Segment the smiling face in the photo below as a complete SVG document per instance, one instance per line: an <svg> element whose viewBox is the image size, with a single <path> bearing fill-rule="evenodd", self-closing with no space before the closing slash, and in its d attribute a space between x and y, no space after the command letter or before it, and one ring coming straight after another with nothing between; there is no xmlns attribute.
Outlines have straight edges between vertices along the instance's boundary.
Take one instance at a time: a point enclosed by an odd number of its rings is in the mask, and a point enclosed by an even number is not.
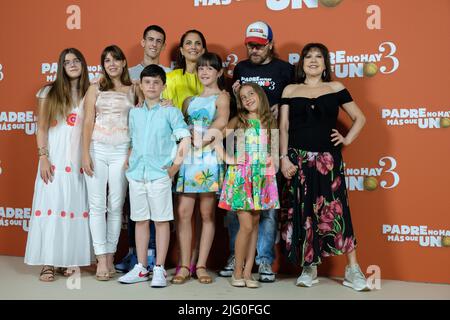
<svg viewBox="0 0 450 320"><path fill-rule="evenodd" d="M164 48L165 46L165 41L164 36L163 34L159 32L154 30L151 30L146 33L146 37L141 42L141 44L144 49L144 54L148 57L152 59L157 59Z"/></svg>
<svg viewBox="0 0 450 320"><path fill-rule="evenodd" d="M222 75L223 71L221 70L220 72L213 67L209 65L205 65L207 66L198 66L197 71L200 82L206 87L211 85L212 84L217 83L219 77Z"/></svg>
<svg viewBox="0 0 450 320"><path fill-rule="evenodd" d="M250 113L258 113L258 109L260 104L260 100L258 95L252 87L247 85L243 85L240 90L239 93L239 98L241 102L243 108L247 110Z"/></svg>
<svg viewBox="0 0 450 320"><path fill-rule="evenodd" d="M111 78L117 78L121 76L125 66L126 66L126 61L124 60L119 60L113 57L112 53L107 53L107 54L103 62L103 66L105 71L109 76Z"/></svg>
<svg viewBox="0 0 450 320"><path fill-rule="evenodd" d="M63 63L65 72L70 79L75 79L80 77L82 72L82 63L80 59L74 54L72 53L68 53L67 55L66 53Z"/></svg>
<svg viewBox="0 0 450 320"><path fill-rule="evenodd" d="M181 53L185 58L187 61L196 62L198 59L205 51L202 41L200 37L197 33L188 33L185 37L181 48L180 49Z"/></svg>
<svg viewBox="0 0 450 320"><path fill-rule="evenodd" d="M304 58L303 67L304 73L309 76L316 76L321 75L324 70L326 69L324 57L321 51L317 48L311 48L305 56Z"/></svg>

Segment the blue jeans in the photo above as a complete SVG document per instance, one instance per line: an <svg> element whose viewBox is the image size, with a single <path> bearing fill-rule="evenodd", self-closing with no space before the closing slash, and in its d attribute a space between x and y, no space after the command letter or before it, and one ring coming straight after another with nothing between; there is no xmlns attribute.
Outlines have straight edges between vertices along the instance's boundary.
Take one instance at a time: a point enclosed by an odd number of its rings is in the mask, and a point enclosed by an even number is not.
<svg viewBox="0 0 450 320"><path fill-rule="evenodd" d="M261 211L258 233L256 264L258 265L264 262L271 265L275 259L275 253L274 248L277 230L276 212L275 208L270 210ZM230 255L234 255L235 247L235 241L239 228L239 221L236 212L228 210L226 218L228 222L229 243L230 251Z"/></svg>
<svg viewBox="0 0 450 320"><path fill-rule="evenodd" d="M134 248L136 248L135 237L135 222L133 221L128 217L128 231L129 243L129 247ZM156 233L155 226L153 221L150 221L149 227L150 231L150 237L148 247L150 249L156 249Z"/></svg>

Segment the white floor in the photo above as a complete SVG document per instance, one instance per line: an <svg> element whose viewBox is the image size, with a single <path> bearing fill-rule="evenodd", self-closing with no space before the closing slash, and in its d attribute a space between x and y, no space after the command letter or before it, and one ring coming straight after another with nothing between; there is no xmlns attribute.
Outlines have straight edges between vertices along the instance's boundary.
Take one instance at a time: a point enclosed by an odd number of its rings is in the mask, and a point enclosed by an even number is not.
<svg viewBox="0 0 450 320"><path fill-rule="evenodd" d="M435 284L419 283L385 280L381 280L381 289L360 293L341 285L341 279L319 278L320 283L312 288L301 288L294 286L296 277L284 277L280 275L275 283L263 283L259 289L238 288L232 287L229 283L229 278L214 277L214 282L209 285L202 285L196 280L192 280L182 285L169 285L165 288L159 289L149 287L149 282L130 285L123 285L114 280L106 282L100 282L95 279L93 271L88 269L82 269L81 277L73 278L65 278L57 275L56 282L46 283L39 281L38 277L41 267L24 265L22 257L0 256L0 300L35 299L118 299L185 300L311 300L331 300L335 299L352 300L373 300L382 299L386 300L397 299L405 300L416 299L450 299L450 284ZM173 275L173 270L168 270L169 278Z"/></svg>

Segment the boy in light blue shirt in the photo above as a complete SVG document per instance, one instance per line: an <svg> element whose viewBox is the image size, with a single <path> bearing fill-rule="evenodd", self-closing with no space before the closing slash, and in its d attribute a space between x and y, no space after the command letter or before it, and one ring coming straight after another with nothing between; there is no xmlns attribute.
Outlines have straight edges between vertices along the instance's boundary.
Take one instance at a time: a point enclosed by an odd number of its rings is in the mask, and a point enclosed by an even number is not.
<svg viewBox="0 0 450 320"><path fill-rule="evenodd" d="M129 182L130 191L131 219L136 222L136 245L138 262L133 269L119 279L120 283L135 283L149 280L149 273L147 266L147 253L149 238L149 220L155 221L156 230L156 264L153 270L152 287L165 287L167 283L164 265L169 245L170 233L169 221L173 220L172 193L172 179L179 170L191 142L188 127L180 110L174 107L160 107L160 94L165 88L166 73L159 65L151 64L142 71L140 78L140 86L146 99L142 108L132 108L129 114L129 126L131 141L130 155L126 175Z"/></svg>
<svg viewBox="0 0 450 320"><path fill-rule="evenodd" d="M157 25L150 25L144 30L142 39L140 43L143 49L143 58L141 62L135 66L128 69L130 77L133 82L139 82L141 73L146 66L152 64L156 64L162 67L166 73L172 71L171 69L159 64L161 52L166 48L166 34L163 28ZM119 263L115 265L116 270L126 273L132 269L137 261L135 239L135 224L128 215L128 234L129 252ZM148 264L149 268L153 267L156 261L155 256L156 249L155 238L155 227L153 221L150 224L150 239L148 249Z"/></svg>

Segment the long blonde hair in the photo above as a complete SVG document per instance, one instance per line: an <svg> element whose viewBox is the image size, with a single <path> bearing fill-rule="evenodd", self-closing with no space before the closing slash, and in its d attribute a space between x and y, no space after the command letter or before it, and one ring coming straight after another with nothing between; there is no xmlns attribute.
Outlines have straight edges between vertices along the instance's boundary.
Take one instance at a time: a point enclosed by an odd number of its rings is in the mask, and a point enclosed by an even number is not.
<svg viewBox="0 0 450 320"><path fill-rule="evenodd" d="M72 53L81 61L81 74L77 82L77 91L78 99L82 99L89 87L89 83L87 66L85 58L80 51L74 48L66 48L61 53L58 60L58 67L55 81L50 85L51 87L46 97L42 116L48 124L59 118L65 118L69 113L73 107L74 102L72 98L70 79L65 71L64 64L66 55Z"/></svg>
<svg viewBox="0 0 450 320"><path fill-rule="evenodd" d="M261 128L264 128L268 130L269 134L271 129L277 128L277 123L272 114L269 103L268 99L264 91L258 84L252 83L246 83L241 86L237 92L237 116L238 120L237 127L240 128L249 128L250 126L248 119L248 112L245 108L241 99L240 94L243 87L248 86L252 88L258 96L259 100L258 113L258 117L261 122Z"/></svg>

